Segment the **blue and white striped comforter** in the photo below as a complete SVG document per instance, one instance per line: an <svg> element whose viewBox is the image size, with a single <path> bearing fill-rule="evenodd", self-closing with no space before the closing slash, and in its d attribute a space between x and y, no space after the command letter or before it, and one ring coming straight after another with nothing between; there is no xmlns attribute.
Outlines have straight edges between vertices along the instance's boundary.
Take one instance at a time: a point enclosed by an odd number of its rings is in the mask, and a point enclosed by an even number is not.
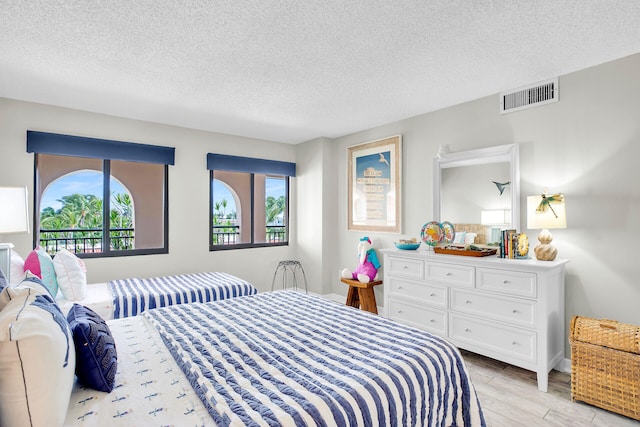
<svg viewBox="0 0 640 427"><path fill-rule="evenodd" d="M215 301L239 296L256 294L257 290L253 285L230 274L218 272L210 272L208 273L198 273L140 279L136 278L110 281L108 285L112 294L114 311L113 318L117 319L136 315L146 310L156 308L179 304Z"/></svg>
<svg viewBox="0 0 640 427"><path fill-rule="evenodd" d="M482 411L460 354L450 343L426 332L320 298L291 291L281 291L207 304L195 304L150 311L143 314L158 330L165 343L215 421L217 425L358 426L428 425L433 426L485 426Z"/></svg>

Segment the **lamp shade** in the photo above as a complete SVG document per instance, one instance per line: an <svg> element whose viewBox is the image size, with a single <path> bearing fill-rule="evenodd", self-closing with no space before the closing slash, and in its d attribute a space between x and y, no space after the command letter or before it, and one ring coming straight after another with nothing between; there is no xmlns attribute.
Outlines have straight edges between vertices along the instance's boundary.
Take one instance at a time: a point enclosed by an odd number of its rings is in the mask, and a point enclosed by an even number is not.
<svg viewBox="0 0 640 427"><path fill-rule="evenodd" d="M562 194L548 195L544 195L527 196L527 229L549 229L566 228L567 224L566 222L565 199Z"/></svg>
<svg viewBox="0 0 640 427"><path fill-rule="evenodd" d="M28 206L27 187L0 187L0 234L15 233L25 233L29 232Z"/></svg>

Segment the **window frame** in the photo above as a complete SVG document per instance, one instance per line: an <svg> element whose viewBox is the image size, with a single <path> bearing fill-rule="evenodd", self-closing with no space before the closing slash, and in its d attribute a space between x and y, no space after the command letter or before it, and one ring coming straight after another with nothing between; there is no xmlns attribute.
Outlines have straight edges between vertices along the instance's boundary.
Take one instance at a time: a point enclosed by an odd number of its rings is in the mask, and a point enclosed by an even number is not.
<svg viewBox="0 0 640 427"><path fill-rule="evenodd" d="M39 154L46 154L79 158L92 158L102 160L103 192L102 252L96 253L74 253L80 258L103 258L157 254L169 254L169 165L173 165L175 148L74 136L32 131L27 131L27 152L34 153L34 185L33 246L38 247L40 240L40 200L42 195L39 191L40 185L39 170L38 166ZM152 248L121 250L113 250L110 246L110 242L111 174L111 160L159 164L164 166L163 175L163 247Z"/></svg>
<svg viewBox="0 0 640 427"><path fill-rule="evenodd" d="M296 163L224 155L209 153L207 157L207 167L209 171L209 251L214 251L255 248L288 246L290 234L290 178L295 176ZM246 173L250 175L250 205L251 218L250 222L251 232L251 241L237 244L213 244L213 229L214 199L213 190L214 174L216 170ZM255 214L256 210L255 199L255 178L257 174L265 176L265 180L269 177L284 179L285 185L285 203L284 218L286 226L284 241L270 243L266 242L255 243Z"/></svg>

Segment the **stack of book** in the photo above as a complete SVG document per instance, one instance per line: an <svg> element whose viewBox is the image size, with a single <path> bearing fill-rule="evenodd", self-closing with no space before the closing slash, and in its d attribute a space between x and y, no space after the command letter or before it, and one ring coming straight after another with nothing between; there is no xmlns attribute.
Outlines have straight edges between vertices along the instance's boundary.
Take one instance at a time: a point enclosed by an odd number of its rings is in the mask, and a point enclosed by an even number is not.
<svg viewBox="0 0 640 427"><path fill-rule="evenodd" d="M500 258L518 259L519 258L528 258L528 239L526 233L519 233L514 229L506 229L501 231L500 242L498 254Z"/></svg>

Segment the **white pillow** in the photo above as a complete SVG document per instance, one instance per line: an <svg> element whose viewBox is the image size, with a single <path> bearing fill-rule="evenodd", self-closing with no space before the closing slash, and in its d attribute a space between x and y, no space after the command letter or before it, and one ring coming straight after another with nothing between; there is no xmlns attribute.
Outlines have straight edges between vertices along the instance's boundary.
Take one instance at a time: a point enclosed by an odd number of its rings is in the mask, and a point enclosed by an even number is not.
<svg viewBox="0 0 640 427"><path fill-rule="evenodd" d="M66 320L46 290L40 293L34 288L20 286L3 289L2 298L8 301L0 313L0 396L0 426L63 426L72 388L74 383L75 359L75 350L68 324Z"/></svg>
<svg viewBox="0 0 640 427"><path fill-rule="evenodd" d="M19 284L25 277L24 262L23 258L15 251L11 248L10 271L10 284L13 285Z"/></svg>
<svg viewBox="0 0 640 427"><path fill-rule="evenodd" d="M70 301L80 301L86 297L86 288L87 284L86 275L86 268L84 262L74 254L65 249L62 249L54 256L53 263L59 287L59 288L65 298Z"/></svg>
<svg viewBox="0 0 640 427"><path fill-rule="evenodd" d="M462 231L460 232L455 232L455 234L453 242L455 244L464 244L465 242L465 238L466 232Z"/></svg>

